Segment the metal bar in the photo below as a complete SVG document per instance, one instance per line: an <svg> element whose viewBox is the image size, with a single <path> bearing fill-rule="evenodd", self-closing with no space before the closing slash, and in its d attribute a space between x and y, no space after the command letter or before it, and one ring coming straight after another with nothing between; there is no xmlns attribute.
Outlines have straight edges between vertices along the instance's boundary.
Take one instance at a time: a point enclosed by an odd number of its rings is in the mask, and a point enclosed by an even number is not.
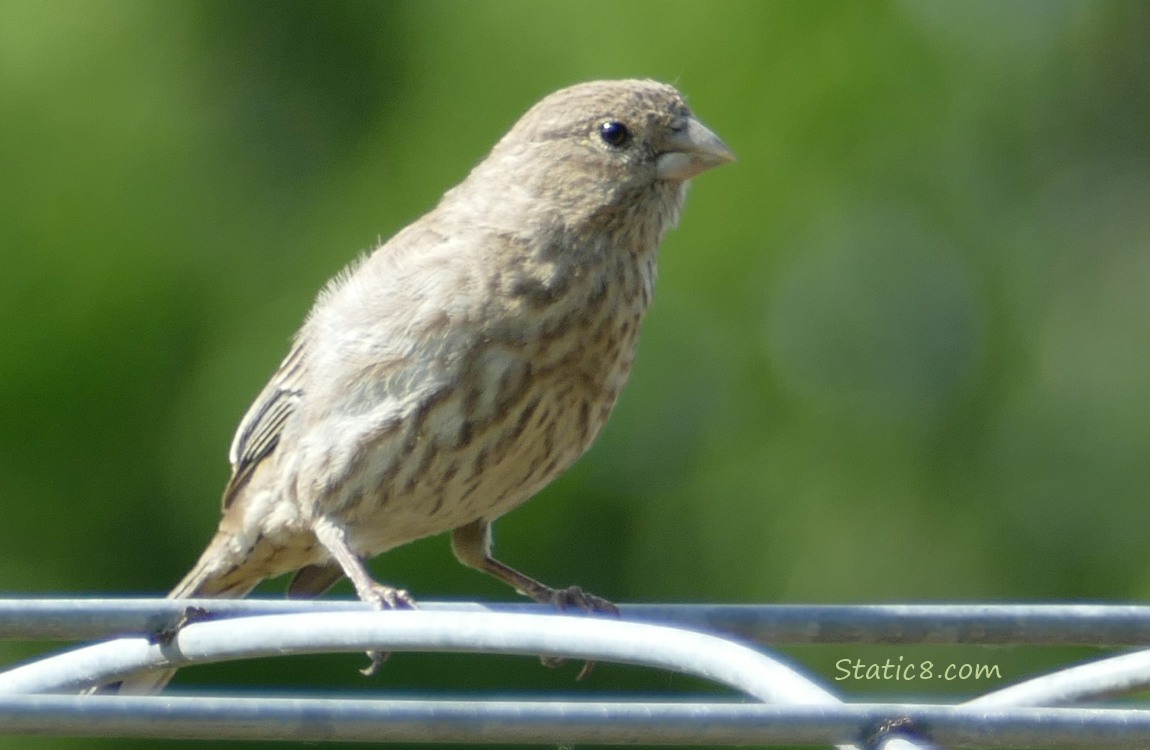
<svg viewBox="0 0 1150 750"><path fill-rule="evenodd" d="M824 706L778 706L765 704L373 700L150 697L0 696L0 735L18 735L250 740L439 743L623 744L704 745L840 744L863 741L858 727L901 726L891 738L925 738L946 747L1113 748L1144 747L1150 732L1150 712L1129 710L1034 708L988 709L906 704L867 704Z"/></svg>
<svg viewBox="0 0 1150 750"><path fill-rule="evenodd" d="M674 605L628 604L620 606L624 621L648 622L737 635L763 644L976 644L1129 646L1150 645L1150 606L1112 605L839 605ZM322 612L368 611L368 606L356 601L222 600L108 599L0 599L0 639L94 639L113 635L156 632L179 618L188 605L198 605L220 616ZM483 605L471 603L420 602L423 611L546 613L548 608L526 603Z"/></svg>
<svg viewBox="0 0 1150 750"><path fill-rule="evenodd" d="M625 619L655 622L735 634L760 643L783 644L1076 645L1125 646L1150 645L1150 606L1066 604L948 604L944 605L892 604L886 605L636 605L622 606Z"/></svg>

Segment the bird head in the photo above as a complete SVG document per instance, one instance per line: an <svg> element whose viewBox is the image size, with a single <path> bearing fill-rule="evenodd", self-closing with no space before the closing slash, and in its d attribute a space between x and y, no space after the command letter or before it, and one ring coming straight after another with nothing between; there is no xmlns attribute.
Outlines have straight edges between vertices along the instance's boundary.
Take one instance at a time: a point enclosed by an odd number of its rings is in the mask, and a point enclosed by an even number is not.
<svg viewBox="0 0 1150 750"><path fill-rule="evenodd" d="M562 89L548 96L529 109L470 176L468 183L484 185L487 192L483 200L488 218L504 214L490 202L499 201L521 222L526 210L583 228L597 224L635 221L637 210L661 225L675 223L687 182L697 174L735 159L724 143L695 117L681 94L674 87L651 80L592 81ZM500 192L491 193L491 185L501 185Z"/></svg>

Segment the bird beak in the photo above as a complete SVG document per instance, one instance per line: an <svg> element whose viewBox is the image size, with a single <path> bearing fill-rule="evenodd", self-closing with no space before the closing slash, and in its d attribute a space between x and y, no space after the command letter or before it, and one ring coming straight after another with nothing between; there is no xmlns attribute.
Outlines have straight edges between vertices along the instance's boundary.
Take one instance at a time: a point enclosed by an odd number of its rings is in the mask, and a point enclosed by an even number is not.
<svg viewBox="0 0 1150 750"><path fill-rule="evenodd" d="M656 174L658 179L674 181L685 181L708 169L733 161L735 157L725 144L711 131L693 117L687 117L674 124L664 142L665 150L656 158Z"/></svg>

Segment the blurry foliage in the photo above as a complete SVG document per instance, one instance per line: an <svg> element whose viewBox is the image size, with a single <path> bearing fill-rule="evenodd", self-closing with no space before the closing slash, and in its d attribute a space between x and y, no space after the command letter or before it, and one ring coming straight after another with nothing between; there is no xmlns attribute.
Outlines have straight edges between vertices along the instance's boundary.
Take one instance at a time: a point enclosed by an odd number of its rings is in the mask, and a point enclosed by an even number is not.
<svg viewBox="0 0 1150 750"><path fill-rule="evenodd" d="M663 246L660 285L631 384L602 439L567 476L498 525L500 555L551 583L578 582L617 601L1141 600L1150 597L1150 568L1141 542L1150 523L1150 210L1150 10L1141 2L825 2L447 3L1 0L0 14L0 390L0 586L8 595L160 593L191 565L214 527L230 431L274 367L324 279L431 206L532 102L562 85L602 77L647 76L675 82L740 160L697 180L681 226ZM526 660L397 656L371 690L705 690L691 680L604 667L578 687ZM511 592L455 564L444 539L431 539L383 556L374 570L422 597L507 599ZM366 689L352 657L190 670L181 685L220 680ZM22 740L2 747L130 747L132 743ZM1008 682L1036 665L1028 655L1003 663ZM1010 652L974 652L967 660L1013 659ZM825 678L843 648L816 662Z"/></svg>

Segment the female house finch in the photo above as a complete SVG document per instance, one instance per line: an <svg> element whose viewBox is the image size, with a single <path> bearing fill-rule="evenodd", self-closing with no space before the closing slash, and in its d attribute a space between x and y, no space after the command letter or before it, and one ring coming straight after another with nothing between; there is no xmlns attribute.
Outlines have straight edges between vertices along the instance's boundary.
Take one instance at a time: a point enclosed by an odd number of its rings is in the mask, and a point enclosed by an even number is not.
<svg viewBox="0 0 1150 750"><path fill-rule="evenodd" d="M295 571L288 593L299 596L320 594L346 574L361 599L382 607L412 606L407 592L374 581L363 561L415 539L451 530L454 554L461 562L497 577L536 601L590 609L614 609L576 587L554 590L491 557L491 523L547 485L586 450L605 422L631 370L641 321L651 299L658 245L678 216L690 177L734 158L721 141L695 118L675 88L649 80L588 82L558 91L531 108L460 185L448 191L434 209L334 278L320 294L283 363L247 412L230 447L232 475L223 494L223 517L211 544L169 597L243 597L263 579ZM137 683L134 691L159 689L170 673Z"/></svg>

